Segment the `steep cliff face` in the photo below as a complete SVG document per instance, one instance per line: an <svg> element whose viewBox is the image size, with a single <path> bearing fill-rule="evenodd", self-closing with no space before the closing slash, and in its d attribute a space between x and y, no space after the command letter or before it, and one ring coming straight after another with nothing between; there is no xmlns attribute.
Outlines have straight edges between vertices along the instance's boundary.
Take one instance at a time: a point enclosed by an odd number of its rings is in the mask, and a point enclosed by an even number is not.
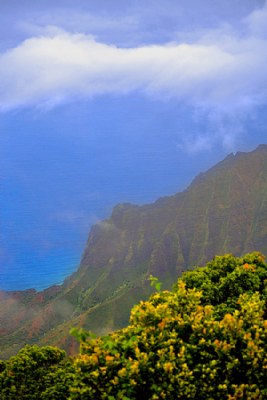
<svg viewBox="0 0 267 400"><path fill-rule="evenodd" d="M63 286L45 294L32 293L26 296L27 302L19 302L20 313L16 312L18 305L9 314L11 321L6 327L0 339L0 346L8 348L9 353L15 343L37 341L43 344L51 343L67 347L71 346L68 336L68 329L74 325L83 326L98 333L103 333L127 325L130 308L136 302L147 297L151 291L147 279L150 274L157 276L162 281L165 288L169 288L183 271L196 265L202 265L216 255L227 253L232 253L237 256L257 249L267 255L267 145L261 145L254 152L232 154L207 172L200 174L184 192L161 199L150 205L139 206L128 204L121 204L115 207L110 218L94 226L91 230L79 270L64 282ZM0 326L7 316L7 309L14 300L14 295L2 296L0 311ZM36 295L43 297L36 306ZM18 315L27 315L27 320L18 317Z"/></svg>
<svg viewBox="0 0 267 400"><path fill-rule="evenodd" d="M237 255L254 250L267 251L267 145L261 145L254 151L250 153L240 153L230 155L224 160L206 173L200 174L192 183L187 190L174 196L161 199L152 204L139 207L128 204L123 204L115 207L110 219L94 227L91 232L81 263L81 270L96 268L100 271L108 267L112 274L115 270L123 276L123 271L135 275L139 266L144 266L144 272L159 275L164 281L170 277L172 282L182 270L197 264L203 264L217 254L231 252Z"/></svg>

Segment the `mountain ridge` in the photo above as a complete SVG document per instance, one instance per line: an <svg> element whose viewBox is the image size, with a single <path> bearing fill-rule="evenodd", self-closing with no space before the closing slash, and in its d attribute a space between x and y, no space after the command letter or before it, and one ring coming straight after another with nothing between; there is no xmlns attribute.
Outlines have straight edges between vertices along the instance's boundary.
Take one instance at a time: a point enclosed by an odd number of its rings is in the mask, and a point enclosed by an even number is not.
<svg viewBox="0 0 267 400"><path fill-rule="evenodd" d="M0 345L3 350L1 356L6 357L18 350L21 343L55 344L75 352L75 343L68 335L70 326L81 326L100 334L123 327L127 324L130 310L134 303L149 296L151 289L147 279L151 273L163 282L163 288L169 289L182 272L196 265L203 265L217 254L232 253L237 256L256 250L267 254L267 145L260 145L253 152L231 154L206 172L200 173L184 191L167 197L163 197L150 204L140 206L126 203L115 206L110 217L92 227L88 238L79 269L61 284L41 292L27 291L6 293L1 291L0 322L3 331L0 338Z"/></svg>

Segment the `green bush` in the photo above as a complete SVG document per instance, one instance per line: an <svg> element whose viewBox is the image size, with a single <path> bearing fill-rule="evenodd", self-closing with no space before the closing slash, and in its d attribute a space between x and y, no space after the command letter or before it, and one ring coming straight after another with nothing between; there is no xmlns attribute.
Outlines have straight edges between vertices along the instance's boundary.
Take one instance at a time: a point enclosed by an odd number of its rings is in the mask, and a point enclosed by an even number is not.
<svg viewBox="0 0 267 400"><path fill-rule="evenodd" d="M172 291L160 291L160 285L156 278L150 277L151 282L157 291L147 302L141 302L132 309L129 327L99 338L87 332L72 330L81 342L80 354L72 360L65 359L65 354L59 349L48 347L27 346L16 356L5 362L0 362L0 398L4 400L18 399L77 400L118 400L195 399L202 400L267 399L267 322L266 318L267 282L267 266L261 253L251 253L239 259L230 255L216 258L205 266L186 273L180 278Z"/></svg>
<svg viewBox="0 0 267 400"><path fill-rule="evenodd" d="M27 345L16 355L5 362L1 361L0 386L0 400L12 400L16 399L21 400L39 400L43 399L48 400L52 400L67 399L69 395L69 388L72 383L72 369L70 360L65 360L65 352L57 348L48 346L41 348L37 346L31 346Z"/></svg>
<svg viewBox="0 0 267 400"><path fill-rule="evenodd" d="M127 328L104 337L84 341L81 346L81 353L75 360L75 377L70 393L70 399L105 399L109 400L146 399L262 399L267 399L267 322L265 318L266 301L267 267L261 254L254 253L241 258L231 256L217 257L205 267L186 273L178 281L173 292L164 291L155 293L148 302L142 302L132 309L130 324Z"/></svg>

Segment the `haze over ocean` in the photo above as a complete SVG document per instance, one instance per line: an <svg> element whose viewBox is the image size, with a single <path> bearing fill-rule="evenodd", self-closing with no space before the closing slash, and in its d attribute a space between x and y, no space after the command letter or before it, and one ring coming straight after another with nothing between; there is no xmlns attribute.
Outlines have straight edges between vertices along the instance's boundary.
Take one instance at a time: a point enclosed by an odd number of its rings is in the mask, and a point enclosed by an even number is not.
<svg viewBox="0 0 267 400"><path fill-rule="evenodd" d="M28 0L25 8L16 0L2 6L0 19L0 289L11 290L31 288L41 289L60 282L78 267L91 225L109 216L115 204L123 202L142 204L155 201L159 197L173 194L184 189L198 173L206 170L233 151L250 151L261 143L266 143L267 109L267 73L265 67L267 59L267 7L265 1L247 0L226 1L222 4L210 0L198 1L148 1L145 5L139 0L126 3L116 0L112 3L102 0L97 5L87 1L40 1L37 6L33 0Z"/></svg>

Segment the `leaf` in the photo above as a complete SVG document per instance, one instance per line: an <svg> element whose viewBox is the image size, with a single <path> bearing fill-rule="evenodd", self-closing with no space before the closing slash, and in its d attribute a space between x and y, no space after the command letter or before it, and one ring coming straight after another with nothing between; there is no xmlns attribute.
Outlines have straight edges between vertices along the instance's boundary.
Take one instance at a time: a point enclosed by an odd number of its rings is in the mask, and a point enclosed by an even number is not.
<svg viewBox="0 0 267 400"><path fill-rule="evenodd" d="M155 277L152 275L150 275L148 279L150 282L151 287L153 287L158 291L160 291L161 290L162 282L159 281L157 277Z"/></svg>

